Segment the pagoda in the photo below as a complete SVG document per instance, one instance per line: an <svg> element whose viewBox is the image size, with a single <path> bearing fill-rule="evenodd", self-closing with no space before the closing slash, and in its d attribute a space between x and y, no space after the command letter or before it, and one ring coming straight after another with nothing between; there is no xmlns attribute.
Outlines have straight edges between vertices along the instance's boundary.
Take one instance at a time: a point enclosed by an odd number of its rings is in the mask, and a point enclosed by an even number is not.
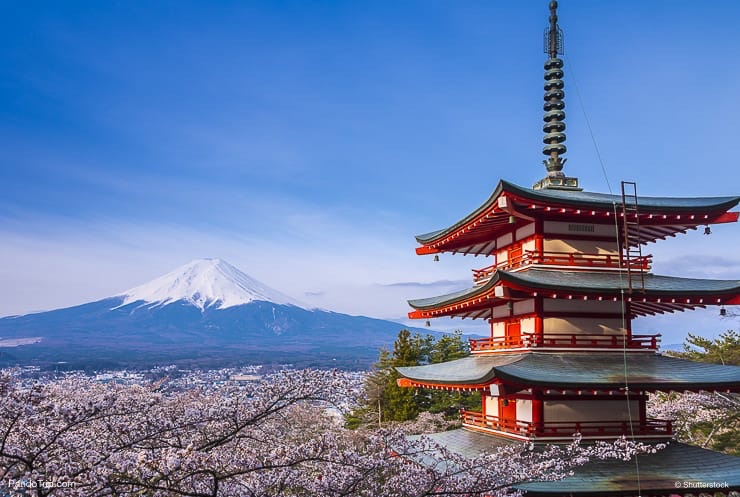
<svg viewBox="0 0 740 497"><path fill-rule="evenodd" d="M468 289L441 296L410 301L410 318L425 320L446 317L486 320L490 325L489 337L470 340L471 356L441 364L399 368L399 386L481 392L481 412L461 411L463 429L434 435L438 442L462 453L480 452L519 441L553 443L569 441L576 432L586 441L626 438L653 441L673 438L671 421L648 418L646 404L650 392L716 391L740 392L740 367L695 363L659 354L660 334L637 334L632 327L633 318L715 306L724 313L725 306L740 305L740 281L685 278L657 275L651 272L652 256L643 252L645 245L699 228L709 234L711 224L738 222L739 196L700 198L638 197L636 183L624 182L616 195L583 191L577 179L563 172L566 160L562 33L558 25L557 1L550 1L549 27L545 31L544 155L547 174L530 189L501 180L485 203L450 227L417 236L419 255L453 253L489 257L491 264L472 271L472 284ZM575 475L558 482L521 485L531 495L636 495L645 490L650 495L676 494L675 481L729 482L729 490L740 490L740 459L675 442L653 456L639 456L643 484L635 483L633 464L597 462L577 470Z"/></svg>

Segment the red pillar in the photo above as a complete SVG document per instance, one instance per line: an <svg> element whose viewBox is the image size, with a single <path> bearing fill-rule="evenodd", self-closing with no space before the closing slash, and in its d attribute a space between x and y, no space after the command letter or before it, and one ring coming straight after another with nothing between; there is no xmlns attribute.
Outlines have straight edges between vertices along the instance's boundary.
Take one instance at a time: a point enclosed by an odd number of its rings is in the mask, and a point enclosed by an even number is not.
<svg viewBox="0 0 740 497"><path fill-rule="evenodd" d="M533 390L532 409L532 424L533 424L535 433L538 433L542 431L543 424L544 418L544 405L543 401L541 397L541 391L537 390Z"/></svg>
<svg viewBox="0 0 740 497"><path fill-rule="evenodd" d="M535 297L535 307L534 330L536 339L539 345L544 344L544 318L542 317L543 313L543 297Z"/></svg>
<svg viewBox="0 0 740 497"><path fill-rule="evenodd" d="M535 244L535 251L537 260L542 260L544 252L544 240L542 235L540 234L536 234L534 238Z"/></svg>

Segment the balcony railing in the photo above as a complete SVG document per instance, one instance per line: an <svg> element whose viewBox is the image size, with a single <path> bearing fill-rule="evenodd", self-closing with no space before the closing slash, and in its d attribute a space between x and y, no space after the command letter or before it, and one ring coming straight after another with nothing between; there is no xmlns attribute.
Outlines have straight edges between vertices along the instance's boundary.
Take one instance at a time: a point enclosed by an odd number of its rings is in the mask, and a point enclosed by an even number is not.
<svg viewBox="0 0 740 497"><path fill-rule="evenodd" d="M545 347L556 348L578 348L641 349L658 350L661 335L633 335L629 336L621 335L587 334L567 334L549 333L540 335L524 333L520 336L508 337L494 337L479 339L469 339L470 348L472 352L518 348L541 348Z"/></svg>
<svg viewBox="0 0 740 497"><path fill-rule="evenodd" d="M482 413L463 410L460 411L463 425L467 425L476 427L515 434L528 437L535 435L536 429L533 423L514 420L502 419L496 416L488 415L483 415Z"/></svg>
<svg viewBox="0 0 740 497"><path fill-rule="evenodd" d="M572 267L577 268L589 268L626 269L647 271L651 268L652 255L647 255L640 257L630 258L629 261L617 254L603 254L560 252L546 252L540 253L533 251L524 251L521 255L481 269L473 269L473 278L475 282L481 282L489 277L497 269L513 269L534 264Z"/></svg>
<svg viewBox="0 0 740 497"><path fill-rule="evenodd" d="M671 420L651 419L634 422L631 428L629 422L621 420L613 421L548 421L537 423L515 420L505 420L495 416L474 412L461 410L461 414L463 425L488 430L509 433L528 438L570 438L573 434L578 433L585 437L617 437L621 436L668 437L673 436L672 424Z"/></svg>

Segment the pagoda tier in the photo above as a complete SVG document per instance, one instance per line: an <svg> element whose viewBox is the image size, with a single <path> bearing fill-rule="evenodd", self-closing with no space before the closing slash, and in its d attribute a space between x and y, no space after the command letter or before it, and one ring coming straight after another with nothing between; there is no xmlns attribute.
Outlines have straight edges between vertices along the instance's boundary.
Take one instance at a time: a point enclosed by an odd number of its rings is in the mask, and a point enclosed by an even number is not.
<svg viewBox="0 0 740 497"><path fill-rule="evenodd" d="M568 440L576 431L587 439L601 439L625 436L633 438L671 438L673 433L671 421L648 418L646 414L647 393L658 391L711 391L740 392L740 367L698 363L657 355L610 353L593 354L575 353L531 353L476 355L440 364L396 368L400 375L399 386L464 391L478 390L484 393L481 412L461 411L463 428L515 439L547 441Z"/></svg>
<svg viewBox="0 0 740 497"><path fill-rule="evenodd" d="M724 366L687 361L655 354L625 355L618 353L591 354L574 352L557 354L532 352L515 354L475 355L443 363L409 367L396 368L403 378L399 381L405 386L468 390L474 388L487 391L490 384L504 384L509 392L535 387L554 392L579 391L588 395L618 390L628 383L630 388L645 391L703 390L740 391L740 366Z"/></svg>
<svg viewBox="0 0 740 497"><path fill-rule="evenodd" d="M548 312L613 315L621 313L621 306L615 306L607 303L621 301L623 294L627 292L625 275L618 273L552 270L533 268L526 271L514 272L495 270L485 282L464 290L435 297L407 301L415 310L409 313L410 319L424 319L447 316L476 319L481 318L487 319L536 314L541 315ZM731 305L740 304L740 280L715 280L674 277L644 274L644 285L639 292L624 296L627 316L632 317L679 311L712 305Z"/></svg>
<svg viewBox="0 0 740 497"><path fill-rule="evenodd" d="M416 240L422 245L415 250L420 255L446 252L481 255L490 255L503 245L508 245L507 235L531 223L558 223L573 224L570 234L577 237L587 235L591 238L615 239L615 216L619 225L625 214L619 208L622 204L622 196L580 191L546 190L535 190L521 187L501 180L488 200L467 216L448 228L417 236ZM733 222L738 221L738 212L727 212L740 202L740 197L677 198L673 197L648 197L640 196L638 212L627 214L628 220L639 220L640 229L630 244L651 242L691 230L703 225ZM606 230L595 226L604 226L610 228Z"/></svg>
<svg viewBox="0 0 740 497"><path fill-rule="evenodd" d="M436 297L408 301L415 310L409 313L411 319L430 319L444 316L488 320L491 325L491 335L486 338L470 340L472 353L503 353L522 350L604 350L625 349L631 351L657 351L661 334L632 334L631 319L635 317L700 308L712 305L734 305L740 303L740 281L683 278L645 274L643 287L631 294L626 290L627 278L620 272L568 271L533 267L518 272L495 270L486 280L468 289Z"/></svg>

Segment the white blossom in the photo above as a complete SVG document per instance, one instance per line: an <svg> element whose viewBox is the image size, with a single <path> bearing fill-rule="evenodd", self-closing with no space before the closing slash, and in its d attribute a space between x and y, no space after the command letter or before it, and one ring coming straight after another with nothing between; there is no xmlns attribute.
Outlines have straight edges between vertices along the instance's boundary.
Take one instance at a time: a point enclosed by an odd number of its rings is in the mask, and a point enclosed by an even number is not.
<svg viewBox="0 0 740 497"><path fill-rule="evenodd" d="M572 445L534 450L526 445L507 447L468 460L424 438L410 440L401 429L358 431L345 430L325 409L330 406L345 406L358 386L338 371L285 371L264 377L262 382L246 386L225 386L212 390L169 391L160 384L147 386L102 384L80 377L23 387L7 372L0 372L0 494L14 490L9 483L27 480L54 483L25 490L25 495L87 497L148 495L152 497L191 496L195 497L356 496L418 497L436 495L509 495L513 484L533 479L547 480L566 476L576 464L603 457L627 458L650 448L620 440L617 444ZM418 424L434 428L434 417L425 417ZM423 456L425 464L416 464Z"/></svg>

